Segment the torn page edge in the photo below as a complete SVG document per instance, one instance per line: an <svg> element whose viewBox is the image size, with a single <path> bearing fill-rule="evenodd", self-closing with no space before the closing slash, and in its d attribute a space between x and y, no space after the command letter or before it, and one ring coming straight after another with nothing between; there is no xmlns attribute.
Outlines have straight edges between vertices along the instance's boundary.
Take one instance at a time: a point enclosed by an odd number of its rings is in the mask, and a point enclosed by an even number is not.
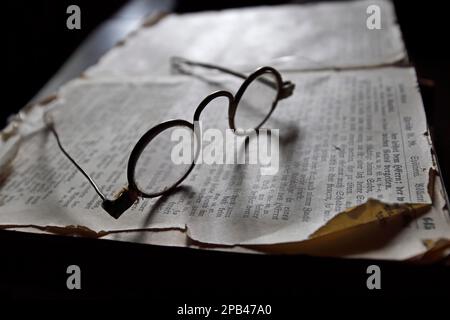
<svg viewBox="0 0 450 320"><path fill-rule="evenodd" d="M421 263L431 263L443 260L450 256L450 234L449 238L445 237L440 237L433 239L423 239L422 242L424 246L424 252L400 259L399 260ZM301 248L296 247L296 245L307 244L308 240L298 242L281 244L282 248L275 245L255 245L245 246L245 247L265 253L280 254L305 254L315 256L336 256L341 257L341 255L325 254L321 253L321 249L315 250L313 253L311 250L307 251ZM430 182L428 186L428 191L432 197L432 202L436 204L443 202L445 203L443 207L437 209L443 211L443 215L448 217L449 214L445 200L444 189L439 188L438 192L434 193L434 186L436 182L438 185L442 184L435 181L436 175L440 175L437 171L430 167ZM406 218L417 218L418 215L425 213L423 212L410 211L409 214L414 215ZM323 237L317 237L313 240L326 238L327 235L338 234L343 231L347 231L349 229L343 229L338 232L328 234ZM345 256L348 258L358 258L358 254L355 256ZM440 196L441 200L433 198ZM356 225L355 229L363 225ZM389 223L386 219L381 220ZM426 210L425 206L422 210ZM289 248L285 248L286 244ZM376 221L371 222L375 223Z"/></svg>
<svg viewBox="0 0 450 320"><path fill-rule="evenodd" d="M126 229L119 230L101 231L97 232L87 227L78 225L71 225L63 227L50 225L46 226L42 226L33 224L23 225L17 225L12 224L8 225L4 225L0 226L0 229L6 230L11 229L16 229L14 230L30 228L39 230L54 234L60 235L73 236L79 236L93 238L101 238L111 234L118 233L129 232L152 231L159 231L178 230L184 232L186 231L186 227L162 227L148 228Z"/></svg>
<svg viewBox="0 0 450 320"><path fill-rule="evenodd" d="M450 257L450 239L441 238L435 240L427 239L423 240L424 247L427 247L427 251L422 254L408 260L421 263L427 264L434 263Z"/></svg>
<svg viewBox="0 0 450 320"><path fill-rule="evenodd" d="M324 225L311 234L307 239L288 242L291 243L300 242L358 226L380 220L384 220L392 216L402 213L402 214L431 209L431 204L389 204L373 199L368 199L366 202L360 205L346 210L338 214ZM112 233L139 231L156 231L164 229L182 230L191 241L209 246L219 246L230 247L242 245L249 246L260 246L281 244L285 242L278 243L256 244L243 242L241 243L216 243L203 241L190 231L189 225L185 225L184 228L175 226L162 228L158 227L150 228L144 228L102 231L97 232L84 226L66 226L68 227L52 226L24 225L2 225L0 229L22 228L31 227L46 231L53 233L77 235L100 238ZM434 175L434 171L430 171L430 181L432 181ZM433 191L429 184L429 192Z"/></svg>
<svg viewBox="0 0 450 320"><path fill-rule="evenodd" d="M210 246L210 245L233 246L244 246L249 248L256 247L262 248L266 246L269 247L273 245L299 243L315 238L352 228L355 228L364 224L371 223L378 221L383 221L395 215L408 213L421 214L427 211L431 208L431 204L411 204L407 203L403 204L387 204L374 199L370 199L359 206L348 209L338 214L323 226L319 228L306 239L296 241L269 243L258 243L244 242L223 244L203 241L194 234L191 233L188 225L186 229L186 236L196 243L201 243ZM370 214L364 214L367 209L367 206L371 206ZM352 216L360 214L354 218ZM342 222L345 225L342 227Z"/></svg>
<svg viewBox="0 0 450 320"><path fill-rule="evenodd" d="M376 221L383 223L383 221L399 214L423 213L427 211L431 208L431 204L401 203L403 204L388 204L375 199L368 199L364 204L346 210L338 214L321 227L311 234L309 235L308 239L312 239L332 233L341 231L347 229L353 228Z"/></svg>
<svg viewBox="0 0 450 320"><path fill-rule="evenodd" d="M315 238L321 236L331 233L358 226L362 224L369 223L377 220L382 221L398 214L407 214L413 212L427 212L431 207L433 202L434 192L434 180L437 172L432 166L429 170L429 177L427 186L427 190L432 203L388 203L375 199L370 198L364 203L358 206L346 210L338 214L331 219L324 225L311 234L309 235L309 239Z"/></svg>
<svg viewBox="0 0 450 320"><path fill-rule="evenodd" d="M36 109L36 108L45 107L59 97L56 95L49 95L36 103L27 105L21 109L18 113L12 116L8 124L0 132L0 184L8 176L12 169L11 165L19 151L22 142L24 137L23 133L21 132L21 128L25 125L29 125L33 128L33 121L28 121L30 116Z"/></svg>
<svg viewBox="0 0 450 320"><path fill-rule="evenodd" d="M421 211L425 211L431 208L431 204L422 203L389 204L373 199L368 199L366 202L360 205L346 210L338 214L314 232L310 234L308 238L297 241L294 240L287 243L301 242L311 239L376 221L384 221L390 217L401 213L403 214ZM176 226L147 228L143 228L102 231L95 231L84 226L66 226L68 227L54 226L24 225L2 225L1 229L23 228L30 227L35 228L53 233L77 235L100 238L112 233L139 231L157 231L163 229L169 230L171 229L184 231L189 239L194 242L210 246L215 245L229 247L242 245L249 246L267 246L285 243L286 242L274 243L248 243L244 242L240 243L213 243L203 241L194 234L191 233L188 224L183 227ZM431 199L433 199L434 189L433 191L434 179L437 171L430 167L429 174L428 191Z"/></svg>
<svg viewBox="0 0 450 320"><path fill-rule="evenodd" d="M19 130L22 124L28 122L28 117L36 108L41 107L45 107L58 98L58 94L52 94L42 99L35 103L25 105L18 113L13 115L10 119L8 123L0 132L0 143L8 141L11 138L19 134Z"/></svg>
<svg viewBox="0 0 450 320"><path fill-rule="evenodd" d="M376 221L384 221L390 217L400 214L416 213L423 214L431 208L432 203L387 203L374 199L370 198L360 205L347 209L337 214L323 225L313 232L305 239L297 241L270 243L254 243L250 242L228 243L225 245L266 246L287 243L301 242L329 234ZM434 188L434 178L437 172L432 166L429 170L429 176L427 188L431 200L433 200ZM187 236L192 240L210 245L214 245L215 243L204 242L198 237L190 232L188 225L187 227Z"/></svg>

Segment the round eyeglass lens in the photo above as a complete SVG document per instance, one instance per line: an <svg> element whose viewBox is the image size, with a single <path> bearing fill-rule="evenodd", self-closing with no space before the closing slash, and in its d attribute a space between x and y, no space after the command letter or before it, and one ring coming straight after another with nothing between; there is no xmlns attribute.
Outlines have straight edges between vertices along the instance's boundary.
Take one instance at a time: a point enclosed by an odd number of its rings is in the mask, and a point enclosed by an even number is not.
<svg viewBox="0 0 450 320"><path fill-rule="evenodd" d="M273 107L276 102L278 91L278 82L275 75L270 72L259 76L252 81L247 87L238 103L234 119L235 126L237 130L242 131L259 128L266 119L272 110Z"/></svg>
<svg viewBox="0 0 450 320"><path fill-rule="evenodd" d="M137 161L134 173L134 178L136 185L140 192L152 196L156 196L163 193L168 189L179 183L190 169L194 161L195 149L194 132L191 128L181 125L176 125L162 131L153 138L147 145L142 152Z"/></svg>

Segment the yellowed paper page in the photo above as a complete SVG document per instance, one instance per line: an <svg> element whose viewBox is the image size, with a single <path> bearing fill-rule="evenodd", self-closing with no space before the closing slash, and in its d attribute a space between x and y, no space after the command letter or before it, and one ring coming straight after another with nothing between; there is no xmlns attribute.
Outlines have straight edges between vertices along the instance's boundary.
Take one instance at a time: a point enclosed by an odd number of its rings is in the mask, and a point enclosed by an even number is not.
<svg viewBox="0 0 450 320"><path fill-rule="evenodd" d="M248 70L258 67L263 64L269 64L285 71L312 69L337 68L386 65L406 59L406 54L392 3L388 1L372 1L327 2L316 4L259 7L168 16L149 28L142 28L127 39L125 43L109 52L94 66L87 70L87 75L96 77L166 75L171 73L169 57L178 56ZM380 10L380 29L368 29L367 24L369 6L377 6Z"/></svg>
<svg viewBox="0 0 450 320"><path fill-rule="evenodd" d="M151 229L157 230L170 228L184 230L192 240L204 243L227 245L257 245L304 241L321 231L320 236L353 226L378 219L377 214L364 219L350 219L343 223L333 223L349 209L373 203L395 204L399 210L388 211L397 214L414 206L427 208L432 204L427 188L432 160L427 138L425 118L413 70L408 68L384 68L374 70L288 74L287 78L296 84L295 95L281 102L265 126L279 130L278 172L274 176L262 175L259 165L198 164L178 192L164 198L140 201L118 220L111 218L100 208L100 200L86 180L60 152L52 135L46 130L36 131L31 135L24 136L20 150L12 163L12 170L4 179L0 192L0 223L5 227L28 225L61 227L80 226L101 237L111 231ZM163 80L77 81L62 89L58 99L50 104L63 144L110 197L126 185L126 166L129 154L138 138L156 123L171 118L191 119L194 110L203 96L219 88L236 89L236 83L219 79L213 84L193 78L181 77ZM227 124L227 108L218 102L204 115L210 125L219 127ZM165 146L156 146L154 152L156 158ZM161 170L171 170L169 164Z"/></svg>

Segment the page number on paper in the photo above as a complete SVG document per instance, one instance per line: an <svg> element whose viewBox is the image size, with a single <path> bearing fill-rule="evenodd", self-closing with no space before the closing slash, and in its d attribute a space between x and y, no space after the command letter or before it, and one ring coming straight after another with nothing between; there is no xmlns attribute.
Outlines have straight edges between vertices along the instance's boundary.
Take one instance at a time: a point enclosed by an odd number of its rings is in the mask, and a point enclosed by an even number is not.
<svg viewBox="0 0 450 320"><path fill-rule="evenodd" d="M381 10L379 6L377 5L369 5L366 10L367 16L368 14L366 21L366 25L369 30L380 30L381 28Z"/></svg>
<svg viewBox="0 0 450 320"><path fill-rule="evenodd" d="M379 266L375 265L371 265L367 267L366 272L369 275L366 282L366 285L369 290L377 290L381 289L381 270Z"/></svg>
<svg viewBox="0 0 450 320"><path fill-rule="evenodd" d="M75 290L73 289L80 290L81 288L81 270L79 266L77 265L69 265L66 270L66 273L70 276L68 276L66 281L66 285L69 290Z"/></svg>
<svg viewBox="0 0 450 320"><path fill-rule="evenodd" d="M79 6L77 5L69 5L66 10L66 13L70 16L68 16L66 21L66 25L69 30L72 30L77 29L77 30L81 29L81 10Z"/></svg>

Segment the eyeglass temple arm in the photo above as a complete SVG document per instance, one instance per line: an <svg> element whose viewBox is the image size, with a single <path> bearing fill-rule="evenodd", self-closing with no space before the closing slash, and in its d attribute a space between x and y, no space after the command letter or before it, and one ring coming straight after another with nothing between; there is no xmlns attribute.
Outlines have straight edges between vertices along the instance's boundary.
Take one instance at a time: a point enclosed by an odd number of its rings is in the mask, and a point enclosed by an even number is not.
<svg viewBox="0 0 450 320"><path fill-rule="evenodd" d="M190 66L196 66L215 70L235 76L243 79L247 79L246 75L221 66L200 62L192 61L184 58L178 57L171 57L171 64L173 68L182 73L192 75L192 73L182 68L182 64ZM279 98L280 100L291 96L295 87L294 84L289 81L283 82ZM259 78L258 80L274 89L277 88L276 84L272 81L263 78Z"/></svg>
<svg viewBox="0 0 450 320"><path fill-rule="evenodd" d="M52 122L46 124L55 137L58 145L60 149L63 153L72 163L84 176L95 190L102 200L102 206L105 211L113 217L117 219L129 208L131 207L138 197L137 193L130 190L125 189L121 191L117 198L113 200L107 199L105 195L101 191L95 182L79 165L70 155L65 149L61 143L59 136Z"/></svg>

